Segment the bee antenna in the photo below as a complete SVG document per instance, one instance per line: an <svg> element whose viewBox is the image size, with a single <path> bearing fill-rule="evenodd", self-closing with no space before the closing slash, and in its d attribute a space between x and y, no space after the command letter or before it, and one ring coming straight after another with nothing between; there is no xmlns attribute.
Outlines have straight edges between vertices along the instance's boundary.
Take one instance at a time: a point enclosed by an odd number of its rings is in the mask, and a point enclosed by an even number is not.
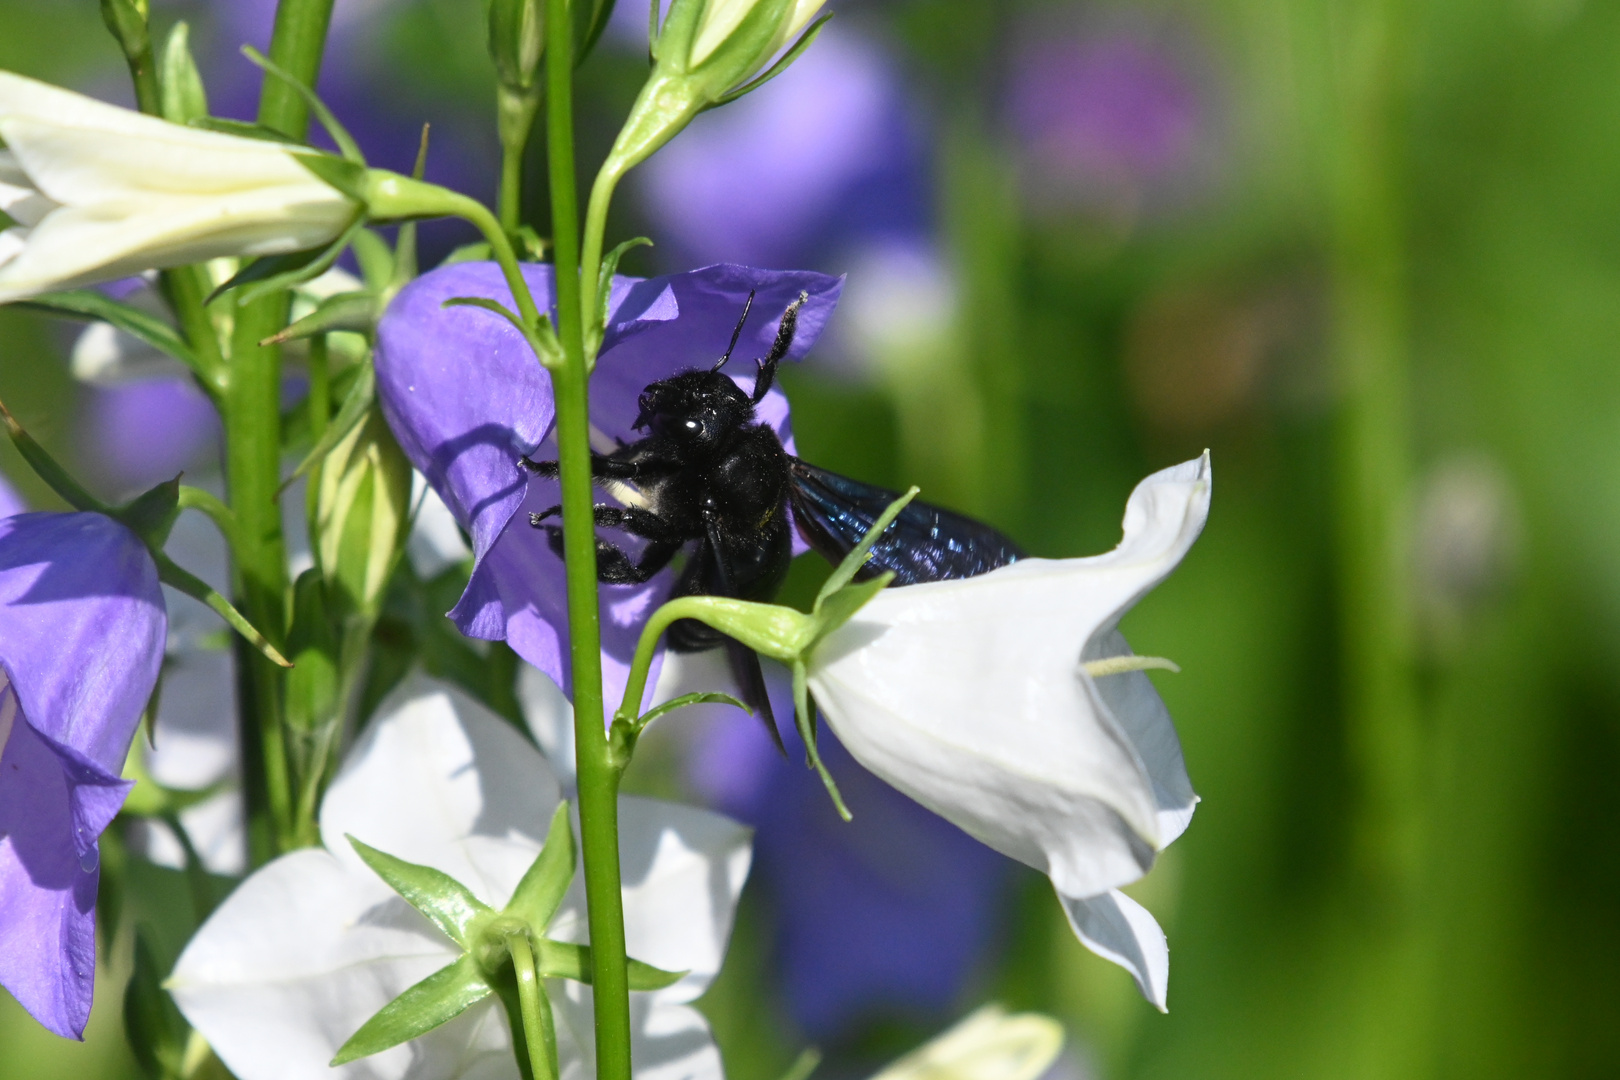
<svg viewBox="0 0 1620 1080"><path fill-rule="evenodd" d="M725 353L712 370L717 372L723 368L729 360L738 342L755 297L755 290L751 290L749 294L741 316L734 330L728 347Z"/></svg>

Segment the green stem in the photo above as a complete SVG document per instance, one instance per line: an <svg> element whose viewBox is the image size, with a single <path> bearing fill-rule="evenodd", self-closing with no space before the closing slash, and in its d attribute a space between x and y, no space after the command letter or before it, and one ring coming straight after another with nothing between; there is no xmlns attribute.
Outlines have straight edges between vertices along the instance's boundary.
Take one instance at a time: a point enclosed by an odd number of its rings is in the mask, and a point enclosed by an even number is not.
<svg viewBox="0 0 1620 1080"><path fill-rule="evenodd" d="M599 300L596 293L598 271L601 265L607 214L616 187L623 175L623 170L615 167L615 162L611 159L605 163L595 179L588 203L583 242L582 263L583 312L587 319L593 317Z"/></svg>
<svg viewBox="0 0 1620 1080"><path fill-rule="evenodd" d="M228 493L239 531L234 573L239 609L276 644L285 636L288 575L279 502L281 355L279 347L258 344L286 326L289 299L283 292L242 307L236 313L227 383L220 399L225 432ZM293 798L287 748L282 727L283 673L254 651L239 644L237 652L240 692L245 795L248 806L251 857L257 865L294 843ZM313 86L320 66L333 0L284 0L278 5L269 58L306 86ZM302 140L309 120L304 99L278 79L265 79L257 119L268 128Z"/></svg>
<svg viewBox="0 0 1620 1080"><path fill-rule="evenodd" d="M525 153L539 105L539 94L501 85L497 89L498 132L502 150L501 178L498 199L498 213L502 228L509 235L515 235L522 222L523 164Z"/></svg>
<svg viewBox="0 0 1620 1080"><path fill-rule="evenodd" d="M498 209L501 228L509 234L515 234L521 222L521 197L524 146L505 145L502 149L502 159Z"/></svg>
<svg viewBox="0 0 1620 1080"><path fill-rule="evenodd" d="M551 36L546 52L547 132L559 330L565 363L554 375L576 735L576 757L589 931L592 954L598 1080L631 1080L630 1017L617 816L618 773L604 726L592 481L588 435L588 363L584 351L584 324L589 315L581 287L594 291L596 264L588 264L581 273L572 104L573 24L569 0L548 0L546 24Z"/></svg>
<svg viewBox="0 0 1620 1080"><path fill-rule="evenodd" d="M554 1022L551 1006L543 985L537 975L534 956L526 933L513 933L506 937L507 948L511 957L518 987L529 1062L534 1080L557 1080L559 1073Z"/></svg>

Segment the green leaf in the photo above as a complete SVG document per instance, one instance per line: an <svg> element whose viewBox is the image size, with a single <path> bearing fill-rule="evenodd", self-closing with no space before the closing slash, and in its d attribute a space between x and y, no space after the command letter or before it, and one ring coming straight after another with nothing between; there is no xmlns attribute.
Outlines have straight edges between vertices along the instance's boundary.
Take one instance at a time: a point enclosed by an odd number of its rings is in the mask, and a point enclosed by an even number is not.
<svg viewBox="0 0 1620 1080"><path fill-rule="evenodd" d="M471 947L470 927L475 918L495 913L463 885L448 875L434 868L408 862L368 846L351 835L345 835L365 863L391 887L465 950Z"/></svg>
<svg viewBox="0 0 1620 1080"><path fill-rule="evenodd" d="M591 948L587 945L559 942L544 938L535 940L537 971L542 978L565 978L587 984L591 984L593 972ZM629 989L636 991L650 991L673 985L688 973L667 971L635 959L628 959L627 966Z"/></svg>
<svg viewBox="0 0 1620 1080"><path fill-rule="evenodd" d="M174 328L162 319L93 289L82 289L43 294L17 304L18 307L66 317L105 321L164 353L185 363L195 371L199 369L199 362L189 346Z"/></svg>
<svg viewBox="0 0 1620 1080"><path fill-rule="evenodd" d="M805 651L812 652L816 644L843 625L894 579L894 572L886 572L878 577L863 583L848 585L817 604L813 617L816 621L812 641Z"/></svg>
<svg viewBox="0 0 1620 1080"><path fill-rule="evenodd" d="M465 955L409 988L378 1012L347 1040L329 1064L335 1067L378 1053L420 1036L451 1020L495 991L470 955Z"/></svg>
<svg viewBox="0 0 1620 1080"><path fill-rule="evenodd" d="M261 346L301 339L336 331L348 331L370 334L381 313L378 298L368 292L355 291L336 294L325 299L309 314L297 320L281 331L262 340Z"/></svg>
<svg viewBox="0 0 1620 1080"><path fill-rule="evenodd" d="M565 800L557 807L550 824L546 840L540 852L516 888L503 913L521 920L529 927L535 938L540 938L561 904L573 877L576 860L575 844L569 817L569 805Z"/></svg>
<svg viewBox="0 0 1620 1080"><path fill-rule="evenodd" d="M820 777L840 817L847 822L852 820L852 815L843 800L837 786L819 755L808 693L807 668L801 659L793 663L793 686L795 702L795 719L796 727L806 748L807 763Z"/></svg>
<svg viewBox="0 0 1620 1080"><path fill-rule="evenodd" d="M604 256L598 275L597 292L597 310L595 320L590 329L593 354L600 345L605 329L609 311L611 283L623 255L634 247L654 245L648 237L636 237L619 243Z"/></svg>
<svg viewBox="0 0 1620 1080"><path fill-rule="evenodd" d="M731 705L751 714L752 710L743 702L728 694L720 692L696 692L683 695L655 707L642 715L636 722L636 729L638 733L655 720L678 709L693 705L710 703Z"/></svg>
<svg viewBox="0 0 1620 1080"><path fill-rule="evenodd" d="M21 455L38 476L76 510L110 513L110 509L87 491L30 436L0 400L0 422L3 422L12 441Z"/></svg>
<svg viewBox="0 0 1620 1080"><path fill-rule="evenodd" d="M159 71L161 115L173 123L186 124L206 116L208 112L206 91L189 46L189 25L183 20L176 23L165 43Z"/></svg>
<svg viewBox="0 0 1620 1080"><path fill-rule="evenodd" d="M238 299L238 304L245 305L285 289L289 289L318 277L331 267L364 225L364 215L357 215L353 222L327 247L310 253L297 253L287 256L274 256L256 260L211 295L210 300L231 288L245 286ZM277 261L283 259L289 260L284 264Z"/></svg>
<svg viewBox="0 0 1620 1080"><path fill-rule="evenodd" d="M177 565L163 553L154 551L152 555L158 570L159 580L207 605L272 662L289 669L291 664L250 622L221 595L204 581Z"/></svg>
<svg viewBox="0 0 1620 1080"><path fill-rule="evenodd" d="M327 426L321 437L300 462L294 471L280 486L283 491L327 456L365 419L375 400L375 370L369 358L358 367L358 371L336 415Z"/></svg>
<svg viewBox="0 0 1620 1080"><path fill-rule="evenodd" d="M904 508L918 493L920 489L914 486L888 506L861 540L834 570L822 587L816 599L817 610L826 599L849 583L864 565L875 542Z"/></svg>
<svg viewBox="0 0 1620 1080"><path fill-rule="evenodd" d="M251 46L243 46L241 51L250 61L285 84L304 101L338 147L344 159L363 167L366 163L358 145L312 89Z"/></svg>
<svg viewBox="0 0 1620 1080"><path fill-rule="evenodd" d="M136 926L133 969L124 997L123 1008L125 1029L131 1051L149 1076L160 1077L180 1076L190 1029L169 994L162 989L162 969L156 957L149 927Z"/></svg>
<svg viewBox="0 0 1620 1080"><path fill-rule="evenodd" d="M365 204L370 174L367 169L348 160L325 153L311 150L301 150L293 154L296 161L314 175L344 195L361 204Z"/></svg>
<svg viewBox="0 0 1620 1080"><path fill-rule="evenodd" d="M520 316L495 300L482 297L452 297L442 302L441 307L446 308L460 306L476 307L500 315L522 334L536 352L543 366L550 368L560 367L563 361L561 348L548 315L542 314L532 334Z"/></svg>
<svg viewBox="0 0 1620 1080"><path fill-rule="evenodd" d="M260 124L221 117L203 116L188 121L187 126L258 140L279 143L289 147L304 148L304 144L280 131Z"/></svg>

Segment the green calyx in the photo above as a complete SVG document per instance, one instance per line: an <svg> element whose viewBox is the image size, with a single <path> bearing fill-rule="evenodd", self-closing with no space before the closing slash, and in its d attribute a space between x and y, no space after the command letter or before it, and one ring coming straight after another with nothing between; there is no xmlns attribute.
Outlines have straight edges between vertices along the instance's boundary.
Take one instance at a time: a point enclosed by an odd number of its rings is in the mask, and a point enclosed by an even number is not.
<svg viewBox="0 0 1620 1080"><path fill-rule="evenodd" d="M349 836L353 849L372 870L456 944L462 955L391 1001L348 1039L331 1063L334 1067L363 1058L421 1036L493 994L520 1001L518 1025L529 1040L531 1069L536 1077L556 1075L555 1031L549 1020L549 1004L536 982L548 978L565 978L587 983L593 981L590 946L550 939L544 933L561 906L573 877L578 856L566 801L554 813L544 845L503 909L497 911L479 899L471 890L442 871L396 858ZM629 966L630 986L636 990L658 989L676 982L685 973L665 971L632 959Z"/></svg>

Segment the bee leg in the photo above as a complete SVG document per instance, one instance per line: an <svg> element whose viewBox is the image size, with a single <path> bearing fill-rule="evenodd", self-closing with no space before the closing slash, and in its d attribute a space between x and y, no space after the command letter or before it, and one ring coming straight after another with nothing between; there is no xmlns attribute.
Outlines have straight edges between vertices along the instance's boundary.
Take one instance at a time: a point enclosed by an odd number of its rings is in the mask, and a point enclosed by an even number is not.
<svg viewBox="0 0 1620 1080"><path fill-rule="evenodd" d="M756 405L762 400L773 384L776 371L780 361L786 357L793 343L799 310L808 301L808 292L801 291L798 297L787 307L781 319L776 337L769 353L765 358L756 360L757 375L751 401Z"/></svg>
<svg viewBox="0 0 1620 1080"><path fill-rule="evenodd" d="M598 580L607 584L641 584L649 580L669 563L681 545L673 542L655 541L647 545L639 562L632 563L628 555L621 549L599 538L597 545Z"/></svg>
<svg viewBox="0 0 1620 1080"><path fill-rule="evenodd" d="M557 478L560 464L556 461L536 462L531 460L526 456L521 456L516 460L519 467L538 476L549 478Z"/></svg>

